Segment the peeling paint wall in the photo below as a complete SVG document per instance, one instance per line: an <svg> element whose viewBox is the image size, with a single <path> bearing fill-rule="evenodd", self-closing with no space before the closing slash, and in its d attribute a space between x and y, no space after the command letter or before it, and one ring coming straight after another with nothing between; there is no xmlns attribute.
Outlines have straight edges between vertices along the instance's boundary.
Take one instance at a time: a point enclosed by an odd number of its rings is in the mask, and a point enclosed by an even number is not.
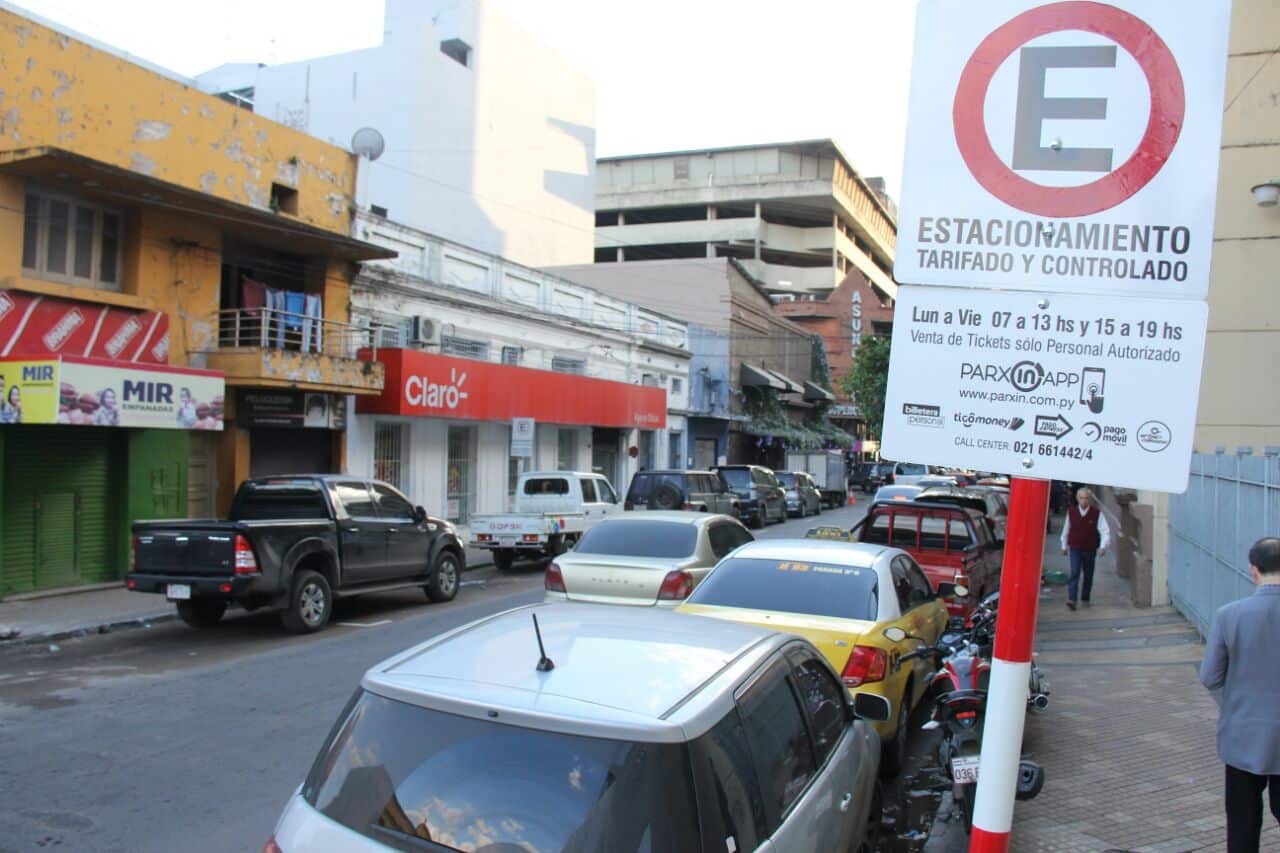
<svg viewBox="0 0 1280 853"><path fill-rule="evenodd" d="M268 210L273 181L298 190L298 219L341 235L349 232L349 205L354 193L355 158L345 151L18 16L0 8L0 151L52 146L226 200Z"/></svg>

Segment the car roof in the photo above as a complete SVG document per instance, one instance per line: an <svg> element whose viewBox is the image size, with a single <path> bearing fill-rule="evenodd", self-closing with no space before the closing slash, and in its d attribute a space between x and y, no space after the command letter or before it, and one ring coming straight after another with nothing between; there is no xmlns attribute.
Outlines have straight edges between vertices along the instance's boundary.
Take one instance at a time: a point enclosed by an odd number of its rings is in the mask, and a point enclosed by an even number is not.
<svg viewBox="0 0 1280 853"><path fill-rule="evenodd" d="M642 471L638 471L634 476L638 477L644 475L674 475L703 474L715 476L715 471L707 469L649 469Z"/></svg>
<svg viewBox="0 0 1280 853"><path fill-rule="evenodd" d="M535 604L484 618L423 643L366 671L362 686L378 695L442 711L565 733L648 741L681 742L703 733L733 706L732 687L791 638L759 627L676 613L663 609L573 603ZM538 672L539 650L532 617L536 614L547 655L555 664L549 672Z"/></svg>
<svg viewBox="0 0 1280 853"><path fill-rule="evenodd" d="M640 512L627 512L614 514L596 523L594 527L607 524L650 522L655 521L696 525L714 520L724 520L737 521L730 516L722 513L712 513L697 511L667 510L651 510Z"/></svg>
<svg viewBox="0 0 1280 853"><path fill-rule="evenodd" d="M882 500L873 502L868 511L882 507L890 508L900 511L904 510L917 511L952 511L965 513L976 518L984 517L985 513L979 510L945 502L925 502L914 500Z"/></svg>
<svg viewBox="0 0 1280 853"><path fill-rule="evenodd" d="M805 539L769 539L750 542L739 547L733 554L734 558L771 559L806 562L821 562L857 568L872 568L880 556L890 548L885 545L837 540Z"/></svg>
<svg viewBox="0 0 1280 853"><path fill-rule="evenodd" d="M521 476L526 478L535 477L569 477L569 476L598 478L605 476L594 472L588 472L557 470L550 470L548 471L534 471L524 472Z"/></svg>

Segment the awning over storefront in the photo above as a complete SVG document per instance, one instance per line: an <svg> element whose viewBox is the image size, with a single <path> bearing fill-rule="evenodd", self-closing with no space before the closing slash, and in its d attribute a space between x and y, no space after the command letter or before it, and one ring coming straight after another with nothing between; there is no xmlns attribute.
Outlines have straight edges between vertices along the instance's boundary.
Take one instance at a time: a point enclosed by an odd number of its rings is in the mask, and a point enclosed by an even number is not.
<svg viewBox="0 0 1280 853"><path fill-rule="evenodd" d="M781 392L787 392L787 383L776 374L763 368L753 366L743 361L740 367L740 383L741 387L769 388Z"/></svg>
<svg viewBox="0 0 1280 853"><path fill-rule="evenodd" d="M836 398L834 394L827 390L811 382L806 381L803 385L803 399L807 402L833 402Z"/></svg>
<svg viewBox="0 0 1280 853"><path fill-rule="evenodd" d="M218 372L108 360L59 356L55 357L0 359L0 424L58 424L163 429L222 430L225 381Z"/></svg>
<svg viewBox="0 0 1280 853"><path fill-rule="evenodd" d="M168 363L169 329L168 316L162 312L139 310L96 303L57 298L15 290L0 290L0 358L20 357L51 358L64 354L115 361L164 365Z"/></svg>
<svg viewBox="0 0 1280 853"><path fill-rule="evenodd" d="M508 422L515 417L529 417L541 423L623 428L660 429L667 427L666 389L420 352L416 350L378 349L375 359L385 365L386 381L382 395L358 398L356 411L360 414L409 415L467 420Z"/></svg>
<svg viewBox="0 0 1280 853"><path fill-rule="evenodd" d="M781 393L788 394L798 394L803 393L804 389L802 385L785 375L777 371L769 370L768 372L782 383L784 387Z"/></svg>

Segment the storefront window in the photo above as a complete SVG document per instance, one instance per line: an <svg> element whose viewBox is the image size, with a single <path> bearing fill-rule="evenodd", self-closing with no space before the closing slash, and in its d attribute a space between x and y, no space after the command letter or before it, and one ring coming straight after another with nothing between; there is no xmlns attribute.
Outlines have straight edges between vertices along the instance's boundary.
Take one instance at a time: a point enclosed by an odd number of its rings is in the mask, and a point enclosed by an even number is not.
<svg viewBox="0 0 1280 853"><path fill-rule="evenodd" d="M448 520L463 523L467 522L474 507L476 464L476 428L471 426L450 426L448 434L447 483L447 500L446 513Z"/></svg>
<svg viewBox="0 0 1280 853"><path fill-rule="evenodd" d="M391 484L402 491L408 491L404 475L407 465L407 455L408 445L403 439L404 425L392 423L378 423L375 429L374 452L374 478Z"/></svg>
<svg viewBox="0 0 1280 853"><path fill-rule="evenodd" d="M558 444L557 469L563 471L571 471L577 469L578 430L563 428L558 431Z"/></svg>
<svg viewBox="0 0 1280 853"><path fill-rule="evenodd" d="M669 434L669 448L670 460L669 467L675 469L683 469L685 466L683 460L683 450L684 440L682 432L678 431L671 431Z"/></svg>

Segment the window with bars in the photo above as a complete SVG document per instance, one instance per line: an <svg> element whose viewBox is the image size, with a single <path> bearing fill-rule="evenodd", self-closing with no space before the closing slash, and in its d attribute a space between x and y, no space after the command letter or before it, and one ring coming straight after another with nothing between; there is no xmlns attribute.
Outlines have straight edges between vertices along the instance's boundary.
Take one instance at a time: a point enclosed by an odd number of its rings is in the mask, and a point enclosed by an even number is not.
<svg viewBox="0 0 1280 853"><path fill-rule="evenodd" d="M25 197L22 263L24 269L36 277L82 286L118 291L122 290L124 229L122 213L71 197L30 190Z"/></svg>
<svg viewBox="0 0 1280 853"><path fill-rule="evenodd" d="M443 354L480 360L489 360L489 344L482 341L446 336L441 339Z"/></svg>
<svg viewBox="0 0 1280 853"><path fill-rule="evenodd" d="M672 377L670 381L671 385L671 393L674 395L678 395L682 393L683 389L683 382L681 378Z"/></svg>
<svg viewBox="0 0 1280 853"><path fill-rule="evenodd" d="M520 365L522 361L523 348L519 347L503 346L501 353L501 360L504 365Z"/></svg>
<svg viewBox="0 0 1280 853"><path fill-rule="evenodd" d="M552 370L557 372L580 375L585 375L586 361L581 359L556 356L552 358Z"/></svg>
<svg viewBox="0 0 1280 853"><path fill-rule="evenodd" d="M407 467L407 444L404 440L404 428L403 424L387 423L378 423L375 429L374 452L374 478L388 483L403 491L407 491L407 484L405 474Z"/></svg>

